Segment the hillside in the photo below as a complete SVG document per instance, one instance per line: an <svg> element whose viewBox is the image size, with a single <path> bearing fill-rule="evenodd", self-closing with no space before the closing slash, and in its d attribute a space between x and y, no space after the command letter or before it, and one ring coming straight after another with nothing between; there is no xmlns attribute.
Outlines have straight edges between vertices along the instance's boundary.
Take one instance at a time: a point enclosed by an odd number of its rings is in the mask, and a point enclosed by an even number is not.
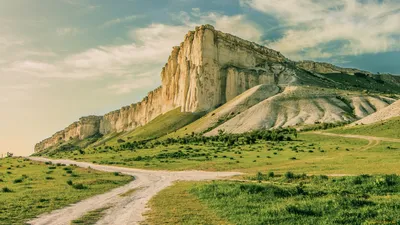
<svg viewBox="0 0 400 225"><path fill-rule="evenodd" d="M364 118L353 123L352 125L357 125L377 123L377 122L390 119L396 117L400 117L400 100L392 104Z"/></svg>
<svg viewBox="0 0 400 225"><path fill-rule="evenodd" d="M214 135L218 134L218 130L223 130L229 133L241 133L253 130L286 127L293 127L301 125L324 123L328 123L347 122L356 120L385 107L395 100L381 96L364 95L356 92L348 92L314 87L314 88L290 86L285 88L283 92L265 100L259 103L207 133L206 135Z"/></svg>
<svg viewBox="0 0 400 225"><path fill-rule="evenodd" d="M161 86L148 94L142 101L109 113L103 116L91 116L82 118L65 129L42 141L35 146L35 152L39 152L71 142L78 142L92 137L91 142L102 142L121 136L142 139L155 137L175 131L180 134L209 131L213 135L219 128L231 132L241 132L261 128L272 128L324 122L355 121L391 104L400 92L400 78L392 75L375 75L369 72L356 69L342 68L330 64L307 61L295 62L288 59L279 52L268 48L216 30L211 25L203 25L187 33L179 46L174 47L161 73ZM198 119L198 115L208 114L183 130L177 130L193 120L191 119L181 123L167 123L163 126L146 125L161 118L165 121L170 121L167 117L174 114L169 112L178 108L188 118ZM172 129L165 127L171 125Z"/></svg>
<svg viewBox="0 0 400 225"><path fill-rule="evenodd" d="M399 116L391 118L386 120L380 121L374 123L352 126L348 126L340 128L329 130L330 133L347 134L351 134L371 136L381 137L394 138L400 139L400 134L399 130L400 126L400 114Z"/></svg>

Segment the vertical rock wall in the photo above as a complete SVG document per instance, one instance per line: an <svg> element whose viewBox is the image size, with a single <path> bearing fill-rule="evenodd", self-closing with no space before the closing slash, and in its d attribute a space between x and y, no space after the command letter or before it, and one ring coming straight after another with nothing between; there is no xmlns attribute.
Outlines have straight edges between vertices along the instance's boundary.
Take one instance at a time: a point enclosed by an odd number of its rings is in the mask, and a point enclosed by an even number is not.
<svg viewBox="0 0 400 225"><path fill-rule="evenodd" d="M210 25L196 27L196 30L188 32L180 46L174 47L161 73L162 86L150 93L140 102L109 113L101 117L91 116L74 123L62 131L43 141L35 146L35 151L41 151L62 141L67 141L72 138L83 139L97 133L105 134L132 130L147 123L162 114L179 107L184 112L197 112L210 110L226 102L250 88L260 84L282 83L279 80L285 69L280 64L288 60L278 52L228 34L217 31Z"/></svg>

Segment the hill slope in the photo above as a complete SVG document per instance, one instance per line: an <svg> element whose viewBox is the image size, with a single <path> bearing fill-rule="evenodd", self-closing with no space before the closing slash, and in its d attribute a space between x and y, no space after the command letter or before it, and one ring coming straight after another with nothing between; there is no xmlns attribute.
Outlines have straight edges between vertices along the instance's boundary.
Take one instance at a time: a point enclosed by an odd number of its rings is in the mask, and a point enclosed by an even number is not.
<svg viewBox="0 0 400 225"><path fill-rule="evenodd" d="M366 117L353 123L353 125L360 124L370 124L375 123L381 121L390 119L394 117L400 117L400 100L399 100L394 103Z"/></svg>
<svg viewBox="0 0 400 225"><path fill-rule="evenodd" d="M265 100L259 103L237 116L217 127L205 135L216 135L219 130L224 130L229 133L240 133L258 129L265 129L293 126L297 126L306 124L329 123L352 121L374 112L387 106L395 100L382 96L377 96L369 95L353 92L338 91L333 89L313 88L291 86L285 88L283 92Z"/></svg>

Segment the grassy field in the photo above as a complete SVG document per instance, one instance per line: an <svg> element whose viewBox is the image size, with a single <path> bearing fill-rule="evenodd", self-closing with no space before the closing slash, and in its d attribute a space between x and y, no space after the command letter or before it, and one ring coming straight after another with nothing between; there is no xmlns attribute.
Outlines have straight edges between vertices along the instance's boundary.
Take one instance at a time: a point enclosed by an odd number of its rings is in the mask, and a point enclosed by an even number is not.
<svg viewBox="0 0 400 225"><path fill-rule="evenodd" d="M184 182L178 183L168 189L161 192L151 201L152 210L148 219L150 224L157 224L161 221L167 221L173 224L221 224L225 223L236 224L359 224L400 224L400 177L395 175L386 175L376 176L364 175L353 177L335 177L298 175L288 172L283 175L278 176L272 173L259 175L252 178L263 183L257 183L249 181L245 182L220 181L214 182ZM166 203L172 199L173 207L167 207ZM201 216L200 220L197 215Z"/></svg>
<svg viewBox="0 0 400 225"><path fill-rule="evenodd" d="M181 182L163 190L154 198L153 197L149 203L151 211L145 215L147 219L143 224L152 224L156 225L161 224L201 224L216 225L231 224L226 221L215 214L212 209L208 208L205 204L201 203L196 196L189 192L194 183L192 182Z"/></svg>
<svg viewBox="0 0 400 225"><path fill-rule="evenodd" d="M367 125L359 125L351 127L345 127L333 129L328 131L329 132L333 133L346 134L354 134L361 135L374 136L381 137L396 138L400 139L400 116L389 120L376 123Z"/></svg>
<svg viewBox="0 0 400 225"><path fill-rule="evenodd" d="M0 160L0 203L0 224L23 224L28 220L46 212L61 208L84 199L107 191L130 182L133 178L129 176L116 175L112 173L99 172L91 169L84 169L73 166L58 165L54 165L30 161L22 158L6 158Z"/></svg>
<svg viewBox="0 0 400 225"><path fill-rule="evenodd" d="M336 137L329 137L308 133L301 133L296 141L283 141L279 142L259 141L255 144L227 147L221 143L175 144L166 146L162 145L154 146L145 149L127 150L122 150L117 146L104 147L85 150L83 155L79 151L65 152L60 152L52 157L59 158L69 158L81 161L86 161L101 164L107 164L138 168L174 170L188 170L193 169L211 171L227 171L232 170L253 173L273 169L278 172L290 170L296 172L305 172L309 174L359 174L368 173L372 174L387 173L400 173L398 163L400 159L398 152L400 148L400 143L388 143L382 142L372 146L367 140Z"/></svg>

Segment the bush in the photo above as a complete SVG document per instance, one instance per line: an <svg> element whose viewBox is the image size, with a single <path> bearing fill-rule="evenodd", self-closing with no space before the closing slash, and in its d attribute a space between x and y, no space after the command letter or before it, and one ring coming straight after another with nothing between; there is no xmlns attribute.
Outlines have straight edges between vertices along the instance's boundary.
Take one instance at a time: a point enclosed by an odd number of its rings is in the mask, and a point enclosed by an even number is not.
<svg viewBox="0 0 400 225"><path fill-rule="evenodd" d="M72 184L73 186L73 181L72 180L68 180L67 183L67 184L71 186Z"/></svg>
<svg viewBox="0 0 400 225"><path fill-rule="evenodd" d="M114 172L114 174L115 176L119 176L121 174L118 172Z"/></svg>
<svg viewBox="0 0 400 225"><path fill-rule="evenodd" d="M73 184L73 186L72 184L73 188L80 190L83 189L87 189L87 187L82 184Z"/></svg>
<svg viewBox="0 0 400 225"><path fill-rule="evenodd" d="M119 139L118 138L117 143L125 143L125 140L121 139Z"/></svg>
<svg viewBox="0 0 400 225"><path fill-rule="evenodd" d="M294 179L295 177L293 172L287 171L289 172L286 172L284 176L285 176L286 179Z"/></svg>
<svg viewBox="0 0 400 225"><path fill-rule="evenodd" d="M54 178L49 176L47 178L46 176L46 180L54 180Z"/></svg>
<svg viewBox="0 0 400 225"><path fill-rule="evenodd" d="M3 187L2 190L3 193L9 193L13 191L7 187Z"/></svg>
<svg viewBox="0 0 400 225"><path fill-rule="evenodd" d="M268 177L273 178L275 176L274 172L270 171L268 174Z"/></svg>
<svg viewBox="0 0 400 225"><path fill-rule="evenodd" d="M16 179L12 182L15 183L22 183L23 182L23 178L19 178L17 179Z"/></svg>

